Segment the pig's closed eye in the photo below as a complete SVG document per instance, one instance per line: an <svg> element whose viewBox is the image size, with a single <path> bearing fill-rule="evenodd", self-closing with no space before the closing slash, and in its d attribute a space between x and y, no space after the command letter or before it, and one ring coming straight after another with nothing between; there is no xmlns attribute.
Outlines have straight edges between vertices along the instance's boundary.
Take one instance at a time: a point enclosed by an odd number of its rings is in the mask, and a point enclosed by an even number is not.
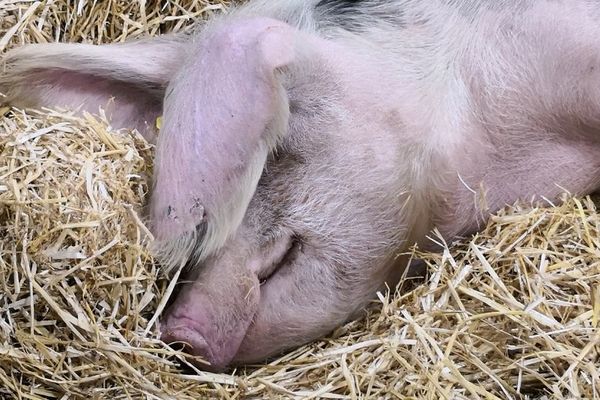
<svg viewBox="0 0 600 400"><path fill-rule="evenodd" d="M283 247L283 251L274 258L272 264L262 271L259 275L260 284L262 285L282 267L287 264L293 262L297 255L301 250L301 240L295 237L291 237L288 242L287 247Z"/></svg>

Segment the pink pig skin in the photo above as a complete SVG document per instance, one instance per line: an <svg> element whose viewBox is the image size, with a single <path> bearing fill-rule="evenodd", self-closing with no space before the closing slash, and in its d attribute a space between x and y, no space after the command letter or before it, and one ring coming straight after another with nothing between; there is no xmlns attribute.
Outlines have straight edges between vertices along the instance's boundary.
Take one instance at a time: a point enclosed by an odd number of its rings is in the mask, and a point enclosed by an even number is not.
<svg viewBox="0 0 600 400"><path fill-rule="evenodd" d="M494 1L475 0L431 1L395 0L253 0L198 26L198 32L105 46L54 44L24 46L4 55L0 64L0 101L20 106L65 106L93 112L103 105L115 128L135 127L157 144L156 174L149 206L149 219L156 238L156 251L167 270L187 266L185 281L161 321L162 339L170 343L183 342L191 353L205 358L213 370L260 361L322 336L359 314L378 290L394 285L407 268L407 260L398 256L414 244L435 249L426 236L436 227L448 241L477 231L494 211L516 201L558 200L564 191L584 195L600 188L600 3L582 0ZM153 121L162 113L164 125L157 139Z"/></svg>

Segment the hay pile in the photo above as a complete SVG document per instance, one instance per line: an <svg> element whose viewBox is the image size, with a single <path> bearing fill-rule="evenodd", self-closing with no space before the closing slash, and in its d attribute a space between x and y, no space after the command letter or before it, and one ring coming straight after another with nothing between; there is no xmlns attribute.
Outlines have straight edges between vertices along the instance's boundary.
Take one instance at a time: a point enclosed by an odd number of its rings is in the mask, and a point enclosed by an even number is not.
<svg viewBox="0 0 600 400"><path fill-rule="evenodd" d="M330 399L385 398L600 398L600 341L600 219L591 199L570 199L560 206L546 209L509 208L498 214L481 234L442 253L424 255L432 271L427 283L397 296L381 294L366 318L349 324L322 340L294 351L271 363L226 375L200 372L186 365L181 354L157 340L156 317L172 287L147 250L150 237L140 216L151 172L152 149L137 133L110 131L101 117L76 117L64 111L0 110L0 397L33 399L66 398L326 398ZM36 1L0 0L0 50L20 43L62 40L98 43L186 28L193 18L204 18L222 6L210 7L205 1Z"/></svg>

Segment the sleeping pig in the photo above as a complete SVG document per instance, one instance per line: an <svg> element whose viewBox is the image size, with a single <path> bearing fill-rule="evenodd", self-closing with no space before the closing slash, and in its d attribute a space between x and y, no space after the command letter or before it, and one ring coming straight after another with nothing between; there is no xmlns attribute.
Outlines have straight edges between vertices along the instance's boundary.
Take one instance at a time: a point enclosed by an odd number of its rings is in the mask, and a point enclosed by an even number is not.
<svg viewBox="0 0 600 400"><path fill-rule="evenodd" d="M557 199L565 191L583 195L600 187L600 2L581 0L362 0L255 0L199 25L191 35L177 34L111 45L49 44L24 46L3 56L0 86L5 102L18 106L66 106L94 112L103 107L114 128L136 128L156 145L156 167L149 212L157 253L166 269L186 268L186 281L160 322L164 342L185 342L190 353L206 358L213 369L259 361L322 336L359 313L384 283L394 285L407 263L398 255L415 243L427 247L426 235L436 227L447 240L477 231L490 213L518 200ZM162 114L164 124L158 136L154 121Z"/></svg>

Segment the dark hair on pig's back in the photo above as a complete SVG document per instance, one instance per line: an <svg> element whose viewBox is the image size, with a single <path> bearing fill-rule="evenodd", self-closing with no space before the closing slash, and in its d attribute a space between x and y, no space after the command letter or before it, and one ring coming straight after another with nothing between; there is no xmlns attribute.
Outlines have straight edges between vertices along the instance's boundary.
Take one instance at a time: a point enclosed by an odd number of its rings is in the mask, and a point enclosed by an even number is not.
<svg viewBox="0 0 600 400"><path fill-rule="evenodd" d="M391 25L400 28L404 26L404 1L392 0L320 0L314 5L315 16L318 24L324 27L340 27L349 31L359 32L379 24Z"/></svg>

